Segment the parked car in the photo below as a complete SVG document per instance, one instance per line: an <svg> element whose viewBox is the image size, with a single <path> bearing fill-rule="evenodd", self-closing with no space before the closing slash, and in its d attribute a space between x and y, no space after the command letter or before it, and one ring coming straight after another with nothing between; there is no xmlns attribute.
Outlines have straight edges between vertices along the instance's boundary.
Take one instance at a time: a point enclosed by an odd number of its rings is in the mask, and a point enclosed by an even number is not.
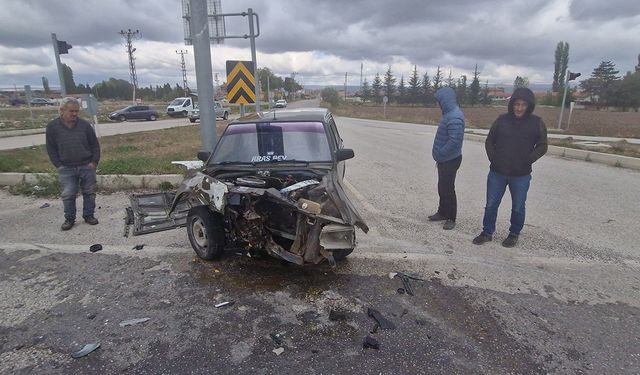
<svg viewBox="0 0 640 375"><path fill-rule="evenodd" d="M223 107L221 103L215 100L214 105L215 113L217 118L221 118L225 120L229 119L230 108L226 107ZM188 116L191 123L195 123L196 121L200 119L199 108L196 106L189 114Z"/></svg>
<svg viewBox="0 0 640 375"><path fill-rule="evenodd" d="M282 99L275 101L275 108L285 108L287 107L287 103L286 100Z"/></svg>
<svg viewBox="0 0 640 375"><path fill-rule="evenodd" d="M125 237L131 231L134 236L147 234L186 226L187 234L192 247L200 258L210 260L221 256L226 248L243 249L250 254L265 253L298 265L317 264L326 260L334 267L335 262L348 256L356 246L355 226L367 233L368 228L344 191L343 180L345 161L355 156L353 150L344 148L332 115L327 109L288 110L255 114L230 122L212 152L199 151L198 159L204 162L203 169L190 172L177 191L130 195L131 206L126 208Z"/></svg>
<svg viewBox="0 0 640 375"><path fill-rule="evenodd" d="M180 97L175 99L166 107L166 113L171 117L187 117L188 114L196 108L196 103L193 98L189 97Z"/></svg>
<svg viewBox="0 0 640 375"><path fill-rule="evenodd" d="M53 101L45 98L34 98L30 101L30 105L35 106L54 106L57 104Z"/></svg>
<svg viewBox="0 0 640 375"><path fill-rule="evenodd" d="M158 114L154 107L146 105L132 105L109 114L108 119L116 121L121 121L136 119L143 119L147 120L154 121L158 118Z"/></svg>
<svg viewBox="0 0 640 375"><path fill-rule="evenodd" d="M26 103L26 101L22 99L18 98L12 98L11 100L10 98L9 104L12 106L16 106L25 105Z"/></svg>

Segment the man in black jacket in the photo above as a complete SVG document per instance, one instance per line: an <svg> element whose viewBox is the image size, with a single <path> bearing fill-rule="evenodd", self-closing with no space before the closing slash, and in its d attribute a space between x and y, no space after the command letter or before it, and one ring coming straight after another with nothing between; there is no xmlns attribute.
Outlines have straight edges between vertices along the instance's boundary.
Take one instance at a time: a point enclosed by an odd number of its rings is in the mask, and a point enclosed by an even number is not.
<svg viewBox="0 0 640 375"><path fill-rule="evenodd" d="M485 146L490 163L490 169L487 180L487 201L484 213L482 233L473 239L473 243L479 245L492 240L492 236L495 230L498 208L508 185L512 199L511 224L508 237L501 244L506 247L511 247L515 246L525 221L525 203L531 179L532 164L547 152L547 129L541 118L532 114L535 107L535 98L533 92L527 88L519 88L514 91L508 104L508 113L499 116L492 126L486 139Z"/></svg>
<svg viewBox="0 0 640 375"><path fill-rule="evenodd" d="M83 196L83 217L85 222L91 225L95 225L99 222L94 216L95 206L96 168L100 159L100 146L92 126L86 121L78 117L80 105L76 98L63 98L60 107L60 117L55 119L48 124L46 130L46 144L48 155L53 165L57 168L62 187L61 197L63 202L65 220L61 227L63 231L69 230L74 226L76 215L76 197L79 186Z"/></svg>

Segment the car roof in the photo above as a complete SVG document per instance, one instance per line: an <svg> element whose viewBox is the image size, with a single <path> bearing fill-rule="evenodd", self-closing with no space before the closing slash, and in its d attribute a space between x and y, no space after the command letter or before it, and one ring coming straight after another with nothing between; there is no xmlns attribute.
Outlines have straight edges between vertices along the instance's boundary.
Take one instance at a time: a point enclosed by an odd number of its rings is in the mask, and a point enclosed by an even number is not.
<svg viewBox="0 0 640 375"><path fill-rule="evenodd" d="M302 109L286 109L272 110L265 112L254 113L247 115L232 122L230 125L237 123L244 123L251 122L249 123L283 121L313 121L324 122L327 117L331 115L330 111L325 108L304 108Z"/></svg>

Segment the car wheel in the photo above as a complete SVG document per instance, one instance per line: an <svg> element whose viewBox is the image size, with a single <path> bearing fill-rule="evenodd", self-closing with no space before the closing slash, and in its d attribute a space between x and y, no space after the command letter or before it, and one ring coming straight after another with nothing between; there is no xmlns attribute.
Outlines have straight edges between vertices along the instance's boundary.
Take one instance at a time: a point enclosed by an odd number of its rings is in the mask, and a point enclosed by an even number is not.
<svg viewBox="0 0 640 375"><path fill-rule="evenodd" d="M118 115L118 121L122 122L126 121L126 117L124 115L120 115L119 117Z"/></svg>
<svg viewBox="0 0 640 375"><path fill-rule="evenodd" d="M196 121L196 119L191 119L190 117L189 121L192 123L195 123Z"/></svg>
<svg viewBox="0 0 640 375"><path fill-rule="evenodd" d="M337 250L333 250L333 256L335 261L339 261L345 258L352 253L354 249L335 249Z"/></svg>
<svg viewBox="0 0 640 375"><path fill-rule="evenodd" d="M213 213L205 206L200 206L190 209L187 220L187 231L189 240L197 255L204 260L210 260L215 259L221 256L224 250L225 236L222 217L218 213Z"/></svg>
<svg viewBox="0 0 640 375"><path fill-rule="evenodd" d="M224 112L223 118L224 120L228 120L229 116L229 113L228 112Z"/></svg>
<svg viewBox="0 0 640 375"><path fill-rule="evenodd" d="M182 111L181 113L182 117L187 117L188 113L187 111Z"/></svg>
<svg viewBox="0 0 640 375"><path fill-rule="evenodd" d="M157 120L157 116L152 114L152 115L149 116L149 120L151 121L155 121Z"/></svg>

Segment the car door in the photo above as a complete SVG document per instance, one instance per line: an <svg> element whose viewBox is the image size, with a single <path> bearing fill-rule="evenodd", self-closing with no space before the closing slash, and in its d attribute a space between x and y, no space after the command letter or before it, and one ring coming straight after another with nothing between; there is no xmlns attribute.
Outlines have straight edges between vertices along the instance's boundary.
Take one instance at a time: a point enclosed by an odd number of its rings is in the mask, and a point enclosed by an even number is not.
<svg viewBox="0 0 640 375"><path fill-rule="evenodd" d="M343 141L340 136L338 132L337 127L334 120L332 116L328 116L327 123L330 135L330 141L334 143L336 151L343 148ZM337 162L337 170L339 178L343 177L345 173L345 160Z"/></svg>
<svg viewBox="0 0 640 375"><path fill-rule="evenodd" d="M133 194L129 196L131 206L126 208L126 212L127 216L125 220L126 227L125 236L127 235L131 226L133 236L163 231L177 228L185 226L190 206L186 201L178 204L170 216L168 214L177 192L173 191L171 192L164 192L144 194Z"/></svg>

